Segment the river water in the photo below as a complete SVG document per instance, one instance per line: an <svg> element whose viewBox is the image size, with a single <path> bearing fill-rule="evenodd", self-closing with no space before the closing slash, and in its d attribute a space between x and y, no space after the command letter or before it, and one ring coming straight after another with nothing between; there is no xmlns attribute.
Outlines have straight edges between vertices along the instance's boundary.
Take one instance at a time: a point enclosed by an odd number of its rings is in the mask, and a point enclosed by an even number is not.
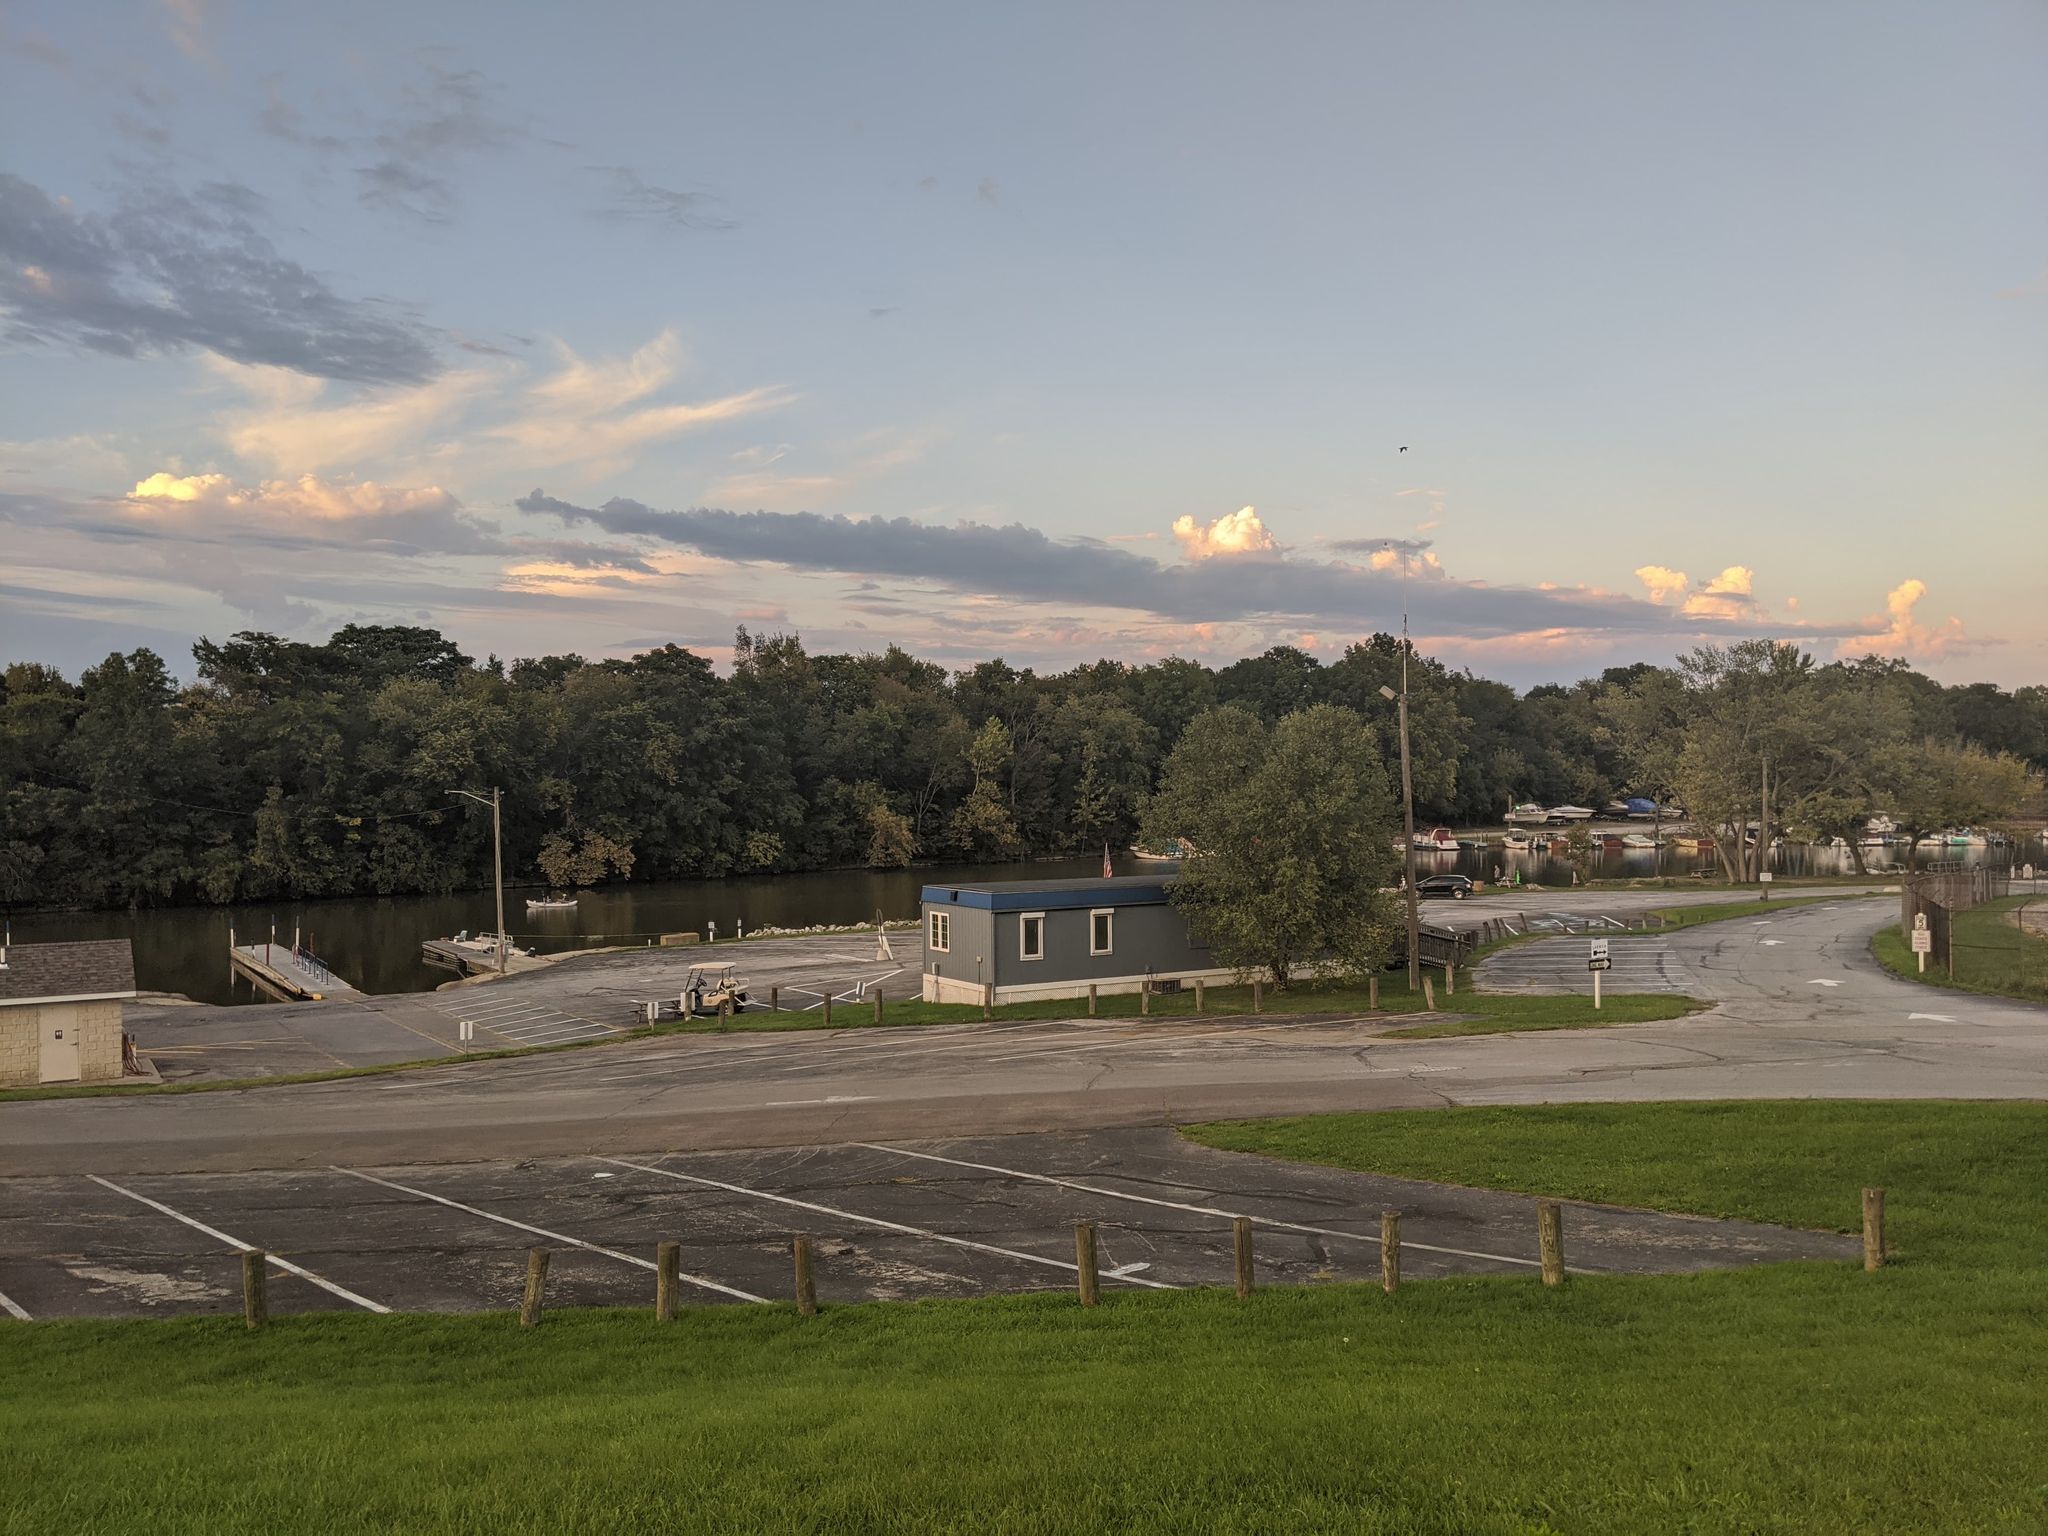
<svg viewBox="0 0 2048 1536"><path fill-rule="evenodd" d="M493 894L489 890L442 896L369 898L100 912L23 914L12 919L13 937L21 943L126 936L134 942L138 987L215 1003L261 1001L228 971L230 930L241 943L300 938L339 975L367 993L427 990L451 978L420 960L421 940L493 929ZM982 879L1050 879L1099 875L1099 860L1080 860L803 873L689 882L624 883L583 891L573 911L526 913L531 888L507 890L507 921L518 941L544 951L596 945L647 943L667 931L716 929L721 938L745 928L871 923L878 911L892 919L916 919L923 885ZM1461 873L1486 882L1519 876L1524 883L1559 886L1571 883L1571 865L1551 853L1509 853L1495 849L1417 853L1418 874ZM1594 874L1601 878L1717 877L1714 856L1665 849L1595 854ZM1783 875L1853 874L1849 850L1787 846L1774 855L1773 868ZM2007 862L2006 849L1936 849L1923 845L1920 857ZM1866 866L1874 872L1897 869L1903 861L1895 849L1864 849ZM1113 863L1118 874L1171 871L1172 866L1120 856Z"/></svg>

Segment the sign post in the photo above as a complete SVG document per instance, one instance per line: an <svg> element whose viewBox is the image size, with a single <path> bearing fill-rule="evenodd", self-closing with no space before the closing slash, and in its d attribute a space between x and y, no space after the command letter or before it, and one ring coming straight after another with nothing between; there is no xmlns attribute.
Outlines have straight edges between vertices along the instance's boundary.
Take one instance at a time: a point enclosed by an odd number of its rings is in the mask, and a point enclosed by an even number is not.
<svg viewBox="0 0 2048 1536"><path fill-rule="evenodd" d="M1918 971L1924 974L1928 955L1932 948L1932 936L1925 911L1915 914L1911 936L1911 947L1916 956Z"/></svg>
<svg viewBox="0 0 2048 1536"><path fill-rule="evenodd" d="M1603 937L1590 939L1588 967L1592 975L1593 989L1593 1006L1597 1012L1601 1007L1601 983L1602 973L1611 967L1609 941Z"/></svg>
<svg viewBox="0 0 2048 1536"><path fill-rule="evenodd" d="M1759 880L1761 888L1759 900L1766 902L1769 900L1770 890L1770 885L1774 878L1773 871L1764 870L1759 873Z"/></svg>

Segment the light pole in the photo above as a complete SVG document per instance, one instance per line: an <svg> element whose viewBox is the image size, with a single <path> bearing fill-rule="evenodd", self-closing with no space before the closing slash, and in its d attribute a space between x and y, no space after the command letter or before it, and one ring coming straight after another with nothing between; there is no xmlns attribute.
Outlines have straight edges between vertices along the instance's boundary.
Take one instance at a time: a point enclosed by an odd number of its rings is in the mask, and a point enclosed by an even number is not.
<svg viewBox="0 0 2048 1536"><path fill-rule="evenodd" d="M477 793L461 789L452 789L447 792L490 806L493 817L494 884L496 899L496 945L499 976L503 977L507 971L508 938L505 929L504 901L502 873L501 790L494 786L488 799Z"/></svg>
<svg viewBox="0 0 2048 1536"><path fill-rule="evenodd" d="M1403 607L1401 673L1401 687L1398 697L1398 717L1404 820L1404 882L1406 893L1408 986L1411 994L1420 988L1419 934L1419 896L1416 888L1413 803L1409 732L1408 650L1410 646L1406 591L1408 554L1401 550ZM1382 686L1378 692L1387 699L1396 700L1397 696L1392 689Z"/></svg>

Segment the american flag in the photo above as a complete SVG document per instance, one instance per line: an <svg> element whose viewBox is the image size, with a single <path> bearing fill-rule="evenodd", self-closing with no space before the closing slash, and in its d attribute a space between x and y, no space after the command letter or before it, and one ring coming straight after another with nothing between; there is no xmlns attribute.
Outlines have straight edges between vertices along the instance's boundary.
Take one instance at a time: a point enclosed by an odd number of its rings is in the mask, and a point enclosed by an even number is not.
<svg viewBox="0 0 2048 1536"><path fill-rule="evenodd" d="M1103 879L1113 878L1113 871L1109 851L1105 842L1103 857Z"/></svg>

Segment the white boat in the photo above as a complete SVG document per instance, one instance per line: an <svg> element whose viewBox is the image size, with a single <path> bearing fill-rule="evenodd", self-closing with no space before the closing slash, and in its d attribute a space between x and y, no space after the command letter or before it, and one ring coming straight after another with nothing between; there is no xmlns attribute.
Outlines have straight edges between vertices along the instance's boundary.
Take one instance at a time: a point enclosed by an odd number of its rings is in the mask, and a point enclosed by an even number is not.
<svg viewBox="0 0 2048 1536"><path fill-rule="evenodd" d="M1623 848L1628 851L1641 851L1654 850L1659 846L1658 841L1654 836L1637 832L1632 832L1623 835L1620 840Z"/></svg>
<svg viewBox="0 0 2048 1536"><path fill-rule="evenodd" d="M1413 847L1419 851L1438 852L1455 852L1459 850L1460 843L1450 828L1439 826L1426 833L1414 833L1412 839Z"/></svg>
<svg viewBox="0 0 2048 1536"><path fill-rule="evenodd" d="M1503 840L1503 847L1510 852L1528 852L1532 846L1532 840L1528 834L1520 832L1509 832Z"/></svg>
<svg viewBox="0 0 2048 1536"><path fill-rule="evenodd" d="M527 898L525 905L529 911L574 910L578 904L578 900L575 896L559 895L552 895L542 898Z"/></svg>
<svg viewBox="0 0 2048 1536"><path fill-rule="evenodd" d="M1591 808L1572 805L1564 805L1551 808L1546 814L1549 819L1564 822L1583 822L1589 820L1595 814Z"/></svg>
<svg viewBox="0 0 2048 1536"><path fill-rule="evenodd" d="M1183 844L1179 841L1169 839L1164 846L1165 851L1156 851L1133 845L1128 851L1130 857L1143 862L1180 862L1184 856Z"/></svg>
<svg viewBox="0 0 2048 1536"><path fill-rule="evenodd" d="M1551 813L1543 807L1530 803L1514 805L1504 818L1509 826L1522 825L1541 825L1548 821Z"/></svg>

